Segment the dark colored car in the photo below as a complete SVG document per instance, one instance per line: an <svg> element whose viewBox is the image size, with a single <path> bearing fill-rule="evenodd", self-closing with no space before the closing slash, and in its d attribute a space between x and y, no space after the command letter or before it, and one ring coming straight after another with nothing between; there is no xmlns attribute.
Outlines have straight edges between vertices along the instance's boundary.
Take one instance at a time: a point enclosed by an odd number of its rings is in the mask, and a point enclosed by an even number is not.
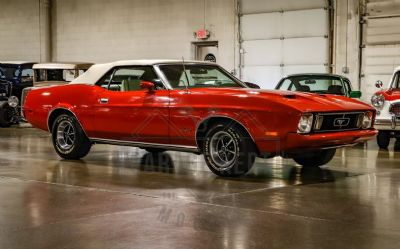
<svg viewBox="0 0 400 249"><path fill-rule="evenodd" d="M32 67L35 62L24 62L17 61L13 62L0 62L0 127L7 127L15 123L19 122L20 118L20 108L19 104L21 99L22 90L27 87L31 87L33 84L33 72Z"/></svg>
<svg viewBox="0 0 400 249"><path fill-rule="evenodd" d="M353 90L351 83L349 79L343 76L339 75L322 73L311 73L309 74L296 74L290 75L281 79L277 85L275 89L280 90L284 90L306 92L321 94L329 94L340 95L352 98L361 98L361 92Z"/></svg>

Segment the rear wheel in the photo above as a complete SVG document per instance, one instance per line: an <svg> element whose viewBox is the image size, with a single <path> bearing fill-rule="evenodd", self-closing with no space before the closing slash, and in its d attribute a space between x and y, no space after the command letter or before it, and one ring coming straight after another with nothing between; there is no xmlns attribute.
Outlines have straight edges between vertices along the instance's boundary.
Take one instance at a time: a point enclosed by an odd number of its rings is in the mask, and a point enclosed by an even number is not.
<svg viewBox="0 0 400 249"><path fill-rule="evenodd" d="M254 163L256 154L256 148L254 143L251 138L244 129L235 125L229 125L222 123L220 123L215 125L208 131L203 145L203 149L205 160L210 170L217 175L222 176L229 176L231 177L240 176L248 172L252 167Z"/></svg>
<svg viewBox="0 0 400 249"><path fill-rule="evenodd" d="M389 145L390 141L390 131L379 131L377 137L377 143L380 149L387 149Z"/></svg>
<svg viewBox="0 0 400 249"><path fill-rule="evenodd" d="M297 155L293 157L293 160L297 163L305 167L317 167L326 164L331 161L334 156L336 152L336 149L327 149L323 150L317 150L309 152L303 153L301 155Z"/></svg>
<svg viewBox="0 0 400 249"><path fill-rule="evenodd" d="M7 102L1 102L0 105L0 127L7 127L11 126L12 122L13 110L8 104Z"/></svg>
<svg viewBox="0 0 400 249"><path fill-rule="evenodd" d="M91 143L85 134L82 128L76 118L70 115L62 114L56 118L52 130L52 139L54 147L56 151L59 156L65 159L76 160L85 157L89 152L91 147Z"/></svg>

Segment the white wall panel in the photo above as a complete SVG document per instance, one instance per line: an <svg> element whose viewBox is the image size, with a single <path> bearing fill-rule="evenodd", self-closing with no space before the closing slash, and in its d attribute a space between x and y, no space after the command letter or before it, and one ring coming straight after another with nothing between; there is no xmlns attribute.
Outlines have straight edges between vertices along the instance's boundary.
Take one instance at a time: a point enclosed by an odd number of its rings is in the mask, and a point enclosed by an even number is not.
<svg viewBox="0 0 400 249"><path fill-rule="evenodd" d="M245 67L243 72L244 74L243 81L248 82L250 82L258 84L261 88L266 89L274 89L277 84L281 78L282 72L282 68L279 66L247 66L249 67Z"/></svg>
<svg viewBox="0 0 400 249"><path fill-rule="evenodd" d="M241 19L241 39L246 40L272 39L285 38L309 37L328 36L328 19L327 10L323 9L314 9L310 10L306 10L281 12L264 13L243 15Z"/></svg>
<svg viewBox="0 0 400 249"><path fill-rule="evenodd" d="M0 60L12 60L35 61L40 61L40 40L39 17L39 1L25 0L14 0L12 1L3 1L0 5Z"/></svg>
<svg viewBox="0 0 400 249"><path fill-rule="evenodd" d="M282 12L283 26L283 37L288 38L294 37L321 36L327 36L328 34L329 22L327 10L322 8L323 9L317 9L294 11Z"/></svg>
<svg viewBox="0 0 400 249"><path fill-rule="evenodd" d="M282 74L285 75L295 74L308 72L317 73L324 73L328 71L330 69L326 66L322 65L296 65L292 66L288 65L288 66L283 67Z"/></svg>
<svg viewBox="0 0 400 249"><path fill-rule="evenodd" d="M400 0L368 0L367 6L366 10L369 16L380 16L397 15L399 14L400 4Z"/></svg>
<svg viewBox="0 0 400 249"><path fill-rule="evenodd" d="M362 50L363 54L362 71L363 76L362 79L361 90L366 93L363 93L364 98L367 102L370 98L377 90L375 87L375 83L378 79L382 81L386 87L389 86L389 81L395 68L400 65L400 44L395 45L373 45L367 46Z"/></svg>
<svg viewBox="0 0 400 249"><path fill-rule="evenodd" d="M375 83L377 80L381 80L387 88L393 72L396 67L400 65L400 16L400 0L369 0L366 7L367 15L363 17L366 21L364 25L364 33L363 42L365 46L362 50L362 68L361 89L363 92L363 99L369 101L370 97L376 92Z"/></svg>
<svg viewBox="0 0 400 249"><path fill-rule="evenodd" d="M329 46L328 39L323 37L307 37L305 38L301 38L287 39L283 40L283 56L282 60L284 65L323 65L328 63L329 59Z"/></svg>
<svg viewBox="0 0 400 249"><path fill-rule="evenodd" d="M309 9L322 8L326 6L326 0L242 0L241 5L242 13L245 14L257 13L276 12L283 10L287 11L292 10L300 10Z"/></svg>
<svg viewBox="0 0 400 249"><path fill-rule="evenodd" d="M389 44L395 44L399 43L400 39L400 17L389 17L385 18L369 18L367 21L365 42L370 45Z"/></svg>
<svg viewBox="0 0 400 249"><path fill-rule="evenodd" d="M282 41L277 39L271 40L264 40L244 41L242 44L242 48L244 52L243 57L243 61L244 65L249 66L262 66L271 65L280 66L282 59Z"/></svg>
<svg viewBox="0 0 400 249"><path fill-rule="evenodd" d="M256 14L244 15L241 19L241 39L245 40L273 39L282 37L282 31L283 27L282 26L281 13L276 12L274 13L268 13Z"/></svg>
<svg viewBox="0 0 400 249"><path fill-rule="evenodd" d="M275 1L241 0L242 14L240 18L241 46L242 50L241 67L241 75L244 80L251 81L259 84L264 88L274 88L279 79L285 75L292 73L329 72L329 40L326 38L329 32L329 26L328 11L324 8L326 5L326 1L316 1L312 0L298 1L287 0Z"/></svg>

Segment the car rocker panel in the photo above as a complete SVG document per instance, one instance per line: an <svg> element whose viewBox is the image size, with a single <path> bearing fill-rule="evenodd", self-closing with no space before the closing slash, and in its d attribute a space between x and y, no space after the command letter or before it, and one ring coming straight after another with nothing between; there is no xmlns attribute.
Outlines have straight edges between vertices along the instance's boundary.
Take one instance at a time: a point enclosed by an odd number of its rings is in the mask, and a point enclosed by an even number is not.
<svg viewBox="0 0 400 249"><path fill-rule="evenodd" d="M86 156L93 144L100 143L133 146L139 147L154 153L169 150L185 151L204 154L205 160L211 171L220 176L238 176L250 171L256 157L269 157L280 155L291 158L303 166L319 166L327 163L334 157L336 147L349 146L373 138L377 133L373 126L376 111L368 105L356 100L341 96L331 96L283 91L272 91L250 88L214 63L190 61L183 63L179 61L141 60L137 61L123 61L95 65L69 85L37 88L30 91L26 98L24 113L27 120L34 126L51 132L55 150L64 159L77 159Z"/></svg>

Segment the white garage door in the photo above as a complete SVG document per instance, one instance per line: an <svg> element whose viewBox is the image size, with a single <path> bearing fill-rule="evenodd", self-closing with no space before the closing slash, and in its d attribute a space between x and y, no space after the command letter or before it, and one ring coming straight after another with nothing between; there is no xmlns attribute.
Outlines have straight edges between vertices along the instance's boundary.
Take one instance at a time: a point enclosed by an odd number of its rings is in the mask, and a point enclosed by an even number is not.
<svg viewBox="0 0 400 249"><path fill-rule="evenodd" d="M361 83L361 89L363 93L363 99L369 101L370 97L378 90L375 87L375 83L378 79L384 82L385 87L387 87L395 67L400 66L400 0L370 0L367 4L367 15L364 16L363 39L362 60Z"/></svg>
<svg viewBox="0 0 400 249"><path fill-rule="evenodd" d="M279 80L286 75L296 73L323 72L329 72L329 41L328 37L329 33L329 13L326 0L247 0L240 0L240 7L241 77L244 81L258 83L262 88L269 89L274 88Z"/></svg>

